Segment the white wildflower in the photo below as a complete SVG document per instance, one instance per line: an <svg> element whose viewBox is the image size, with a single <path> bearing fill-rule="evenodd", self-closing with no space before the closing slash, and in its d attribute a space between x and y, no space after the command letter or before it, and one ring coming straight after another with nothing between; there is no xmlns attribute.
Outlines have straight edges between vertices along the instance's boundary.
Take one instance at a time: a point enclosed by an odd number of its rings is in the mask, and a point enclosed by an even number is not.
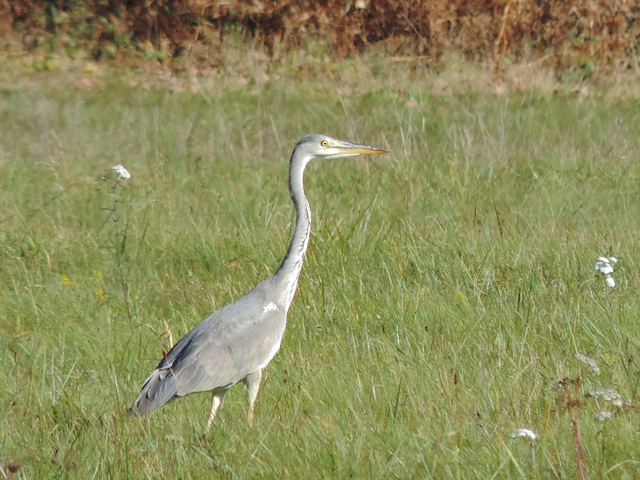
<svg viewBox="0 0 640 480"><path fill-rule="evenodd" d="M112 167L114 171L115 171L119 178L124 179L130 179L131 175L124 166L120 165L117 165Z"/></svg>
<svg viewBox="0 0 640 480"><path fill-rule="evenodd" d="M537 436L532 430L524 428L520 428L515 432L510 435L511 438L523 437L527 437L531 439L532 440L536 440Z"/></svg>
<svg viewBox="0 0 640 480"><path fill-rule="evenodd" d="M600 272L606 275L610 275L614 271L613 267L609 264L603 264L605 265L601 265L598 269Z"/></svg>
<svg viewBox="0 0 640 480"><path fill-rule="evenodd" d="M605 390L598 390L590 392L585 393L585 397L601 398L606 401L612 401L621 398L621 396L616 390L612 389Z"/></svg>
<svg viewBox="0 0 640 480"><path fill-rule="evenodd" d="M591 358L585 355L578 353L576 353L576 359L583 363L591 368L594 373L599 375L600 374L600 370L596 362Z"/></svg>
<svg viewBox="0 0 640 480"><path fill-rule="evenodd" d="M585 397L592 397L597 400L600 398L604 401L611 402L613 405L621 408L626 407L630 407L631 403L622 397L622 395L613 389L609 389L605 390L598 390L590 392L585 393Z"/></svg>
<svg viewBox="0 0 640 480"><path fill-rule="evenodd" d="M598 257L598 261L595 263L594 268L605 276L605 283L607 287L611 288L615 287L615 280L610 276L614 271L614 266L618 261L616 257Z"/></svg>
<svg viewBox="0 0 640 480"><path fill-rule="evenodd" d="M613 266L618 262L617 258L612 256L613 257L598 257L596 264L595 263L594 268L602 273L611 273L613 270Z"/></svg>
<svg viewBox="0 0 640 480"><path fill-rule="evenodd" d="M600 421L604 421L607 419L611 418L612 415L611 412L605 411L601 411L599 412L598 412L594 415L595 419Z"/></svg>

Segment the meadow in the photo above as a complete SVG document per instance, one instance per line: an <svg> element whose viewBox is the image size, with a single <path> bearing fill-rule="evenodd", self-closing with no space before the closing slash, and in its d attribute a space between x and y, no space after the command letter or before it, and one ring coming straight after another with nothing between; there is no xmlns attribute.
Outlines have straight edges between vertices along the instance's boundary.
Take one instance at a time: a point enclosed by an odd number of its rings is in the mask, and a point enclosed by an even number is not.
<svg viewBox="0 0 640 480"><path fill-rule="evenodd" d="M85 65L43 73L6 69L0 76L0 362L0 462L2 478L639 478L640 454L638 387L640 372L639 288L640 102L623 89L583 84L568 89L549 76L520 72L518 88L503 88L482 72L440 74L381 58L336 64L300 57L274 68L248 58L222 76L151 74ZM287 189L288 158L298 138L311 131L392 150L390 155L310 164L304 183L314 216L310 246L280 351L264 372L253 429L247 425L243 386L234 387L226 396L215 428L203 436L211 395L197 394L175 402L145 418L125 415L145 379L171 345L209 313L240 296L276 270L289 244L293 213ZM599 256L616 256L613 289L593 267ZM121 164L132 178L119 180L111 167ZM513 436L520 427L535 431L536 438Z"/></svg>

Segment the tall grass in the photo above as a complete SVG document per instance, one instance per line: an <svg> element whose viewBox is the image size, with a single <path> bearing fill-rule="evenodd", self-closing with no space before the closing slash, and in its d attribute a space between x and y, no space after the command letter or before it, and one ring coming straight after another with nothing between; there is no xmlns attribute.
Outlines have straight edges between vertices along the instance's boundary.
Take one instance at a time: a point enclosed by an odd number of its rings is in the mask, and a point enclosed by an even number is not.
<svg viewBox="0 0 640 480"><path fill-rule="evenodd" d="M372 69L358 76L349 63L315 77L317 64L275 74L265 85L223 82L170 91L130 85L113 72L92 88L69 88L64 77L32 77L29 86L3 85L0 115L0 315L1 415L0 466L9 478L201 478L205 477L366 478L575 478L580 469L591 477L635 478L640 459L637 408L640 303L638 299L639 217L639 104L604 95L587 96L531 90L521 94L445 93L435 88L436 76L417 79L397 68L394 82ZM253 430L246 425L242 387L227 394L216 429L203 437L210 395L196 395L171 404L148 417L128 418L125 413L144 379L171 344L213 310L238 297L276 270L289 242L292 214L287 188L287 159L298 137L312 131L391 149L391 156L311 164L306 172L306 188L315 218L311 244L281 350L265 372ZM593 268L598 255L618 257L613 290ZM116 163L124 165L133 176L118 188L118 217L113 217ZM613 388L623 397L619 405L583 394ZM537 440L510 437L521 426L535 431ZM600 373L579 359L578 353L595 360ZM603 422L594 417L602 410L613 415Z"/></svg>

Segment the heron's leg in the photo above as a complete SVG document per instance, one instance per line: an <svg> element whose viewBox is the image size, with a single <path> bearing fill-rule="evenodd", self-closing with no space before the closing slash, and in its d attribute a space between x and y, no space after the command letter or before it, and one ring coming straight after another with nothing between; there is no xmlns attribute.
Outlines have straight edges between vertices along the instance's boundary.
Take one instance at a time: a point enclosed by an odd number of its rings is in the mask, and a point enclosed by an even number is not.
<svg viewBox="0 0 640 480"><path fill-rule="evenodd" d="M211 407L211 411L206 425L205 432L208 432L215 419L217 411L222 403L222 399L225 393L215 392L214 390Z"/></svg>
<svg viewBox="0 0 640 480"><path fill-rule="evenodd" d="M260 386L261 376L262 370L259 370L246 376L243 381L245 385L247 393L248 407L248 422L250 426L253 426L254 420L254 405L258 392Z"/></svg>

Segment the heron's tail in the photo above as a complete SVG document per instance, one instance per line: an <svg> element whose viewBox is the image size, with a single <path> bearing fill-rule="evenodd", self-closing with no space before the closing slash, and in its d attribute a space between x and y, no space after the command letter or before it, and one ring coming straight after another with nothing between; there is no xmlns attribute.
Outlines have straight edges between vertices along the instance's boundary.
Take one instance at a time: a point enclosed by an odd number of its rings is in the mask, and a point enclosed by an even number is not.
<svg viewBox="0 0 640 480"><path fill-rule="evenodd" d="M143 386L140 393L132 406L128 411L129 416L133 414L140 415L148 414L159 408L177 396L177 387L175 377L169 368L157 369L148 377Z"/></svg>

